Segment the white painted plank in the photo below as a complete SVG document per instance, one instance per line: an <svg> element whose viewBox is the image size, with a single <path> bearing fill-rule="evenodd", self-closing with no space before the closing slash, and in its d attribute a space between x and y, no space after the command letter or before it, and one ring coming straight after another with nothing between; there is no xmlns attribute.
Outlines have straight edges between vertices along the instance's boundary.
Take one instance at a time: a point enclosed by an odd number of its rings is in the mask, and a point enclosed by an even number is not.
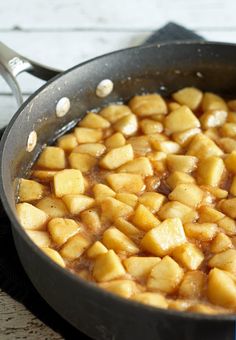
<svg viewBox="0 0 236 340"><path fill-rule="evenodd" d="M7 32L1 33L1 37L2 41L22 54L41 63L50 65L56 68L62 69L66 69L81 62L102 54L119 49L140 44L143 41L151 34L151 31L135 32L90 32L86 31L84 32L33 32L29 33L23 32ZM211 32L202 30L197 31L209 40L214 40L232 42L236 42L236 32L228 31ZM21 75L19 79L24 93L31 93L35 90L44 83L28 75ZM11 93L8 87L4 82L0 80L0 93Z"/></svg>
<svg viewBox="0 0 236 340"><path fill-rule="evenodd" d="M16 27L27 29L40 29L75 28L79 29L84 28L116 28L128 29L132 28L141 29L154 29L162 25L168 21L177 21L182 24L193 28L204 27L230 27L235 26L235 18L236 2L233 0L174 0L147 0L128 0L111 1L107 0L85 0L87 1L63 0L9 0L0 2L0 28L9 29Z"/></svg>

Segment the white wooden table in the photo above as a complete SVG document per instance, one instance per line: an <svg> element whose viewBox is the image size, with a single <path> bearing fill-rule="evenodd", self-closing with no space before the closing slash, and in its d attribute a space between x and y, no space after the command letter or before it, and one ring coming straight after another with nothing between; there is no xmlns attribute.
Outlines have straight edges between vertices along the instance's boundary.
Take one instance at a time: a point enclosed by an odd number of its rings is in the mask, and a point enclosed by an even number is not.
<svg viewBox="0 0 236 340"><path fill-rule="evenodd" d="M194 30L209 40L231 42L236 43L236 23L235 18L236 0L144 0L122 0L116 1L100 0L0 0L0 40L27 57L63 70L88 59L107 52L139 44L153 31L169 21L174 21ZM38 320L20 304L16 302L4 293L0 291L0 339L61 339L61 337ZM0 78L0 127L6 125L16 109L15 101L8 86ZM39 87L43 82L28 75L21 75L19 79L25 98Z"/></svg>

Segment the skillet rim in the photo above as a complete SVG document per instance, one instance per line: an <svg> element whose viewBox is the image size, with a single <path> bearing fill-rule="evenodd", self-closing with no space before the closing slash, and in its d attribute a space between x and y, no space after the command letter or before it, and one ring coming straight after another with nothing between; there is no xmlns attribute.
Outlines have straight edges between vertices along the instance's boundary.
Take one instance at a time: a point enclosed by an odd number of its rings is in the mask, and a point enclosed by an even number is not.
<svg viewBox="0 0 236 340"><path fill-rule="evenodd" d="M48 86L50 84L67 74L85 65L109 56L131 51L138 51L144 49L155 48L160 49L169 46L181 45L185 46L194 45L197 47L209 46L207 47L216 46L221 47L234 48L236 53L236 43L215 42L191 40L189 41L177 41L161 43L157 43L131 47L118 50L87 60L72 67L60 73L48 81L28 97L26 101L19 107L11 119L6 128L0 142L0 174L1 178L0 183L0 197L5 211L11 223L11 228L14 228L28 245L43 261L47 261L60 275L65 275L69 280L73 280L83 289L91 290L95 293L101 295L101 298L105 298L109 299L115 303L134 308L140 310L140 312L155 313L161 313L164 315L181 319L189 319L199 321L209 321L213 322L224 321L236 321L236 314L212 314L194 313L154 307L121 297L105 290L90 282L84 280L72 273L68 270L63 268L57 264L41 251L39 247L29 238L17 219L11 207L5 190L5 186L3 180L4 176L3 171L3 164L5 149L5 145L7 145L7 139L13 125L16 120L23 110L37 95L45 90ZM28 278L31 280L27 273ZM17 246L16 249L18 253Z"/></svg>

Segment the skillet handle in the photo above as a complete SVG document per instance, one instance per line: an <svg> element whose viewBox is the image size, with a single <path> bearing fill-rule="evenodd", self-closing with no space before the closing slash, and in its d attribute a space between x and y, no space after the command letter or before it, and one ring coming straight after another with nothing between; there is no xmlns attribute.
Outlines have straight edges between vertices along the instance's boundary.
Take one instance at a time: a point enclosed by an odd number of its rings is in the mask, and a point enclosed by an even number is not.
<svg viewBox="0 0 236 340"><path fill-rule="evenodd" d="M58 70L49 68L33 61L27 58L22 56L1 42L0 43L0 73L6 81L11 88L19 106L23 103L23 99L22 95L17 79L16 80L17 75L23 72L27 72L39 78L44 80L48 80L59 74L61 72Z"/></svg>

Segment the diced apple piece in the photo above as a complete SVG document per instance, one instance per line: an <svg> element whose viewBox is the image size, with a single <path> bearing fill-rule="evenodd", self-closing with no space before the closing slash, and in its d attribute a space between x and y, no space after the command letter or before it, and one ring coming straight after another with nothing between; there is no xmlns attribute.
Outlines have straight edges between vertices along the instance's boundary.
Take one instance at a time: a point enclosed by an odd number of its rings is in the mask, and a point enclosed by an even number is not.
<svg viewBox="0 0 236 340"><path fill-rule="evenodd" d="M178 155L168 154L166 159L168 168L171 172L177 171L184 172L191 172L196 168L198 160L197 158L193 156L182 155Z"/></svg>
<svg viewBox="0 0 236 340"><path fill-rule="evenodd" d="M96 158L88 154L79 153L75 152L72 152L69 156L68 158L70 166L72 169L76 169L81 171L82 172L87 172L91 170L91 168L95 166L97 160L96 159Z"/></svg>
<svg viewBox="0 0 236 340"><path fill-rule="evenodd" d="M196 128L200 127L200 123L198 119L193 113L190 109L190 108L184 105L177 109L177 110L173 111L166 117L165 122L165 128L168 133L173 134L171 133L181 132L187 130L187 129Z"/></svg>
<svg viewBox="0 0 236 340"><path fill-rule="evenodd" d="M233 138L236 137L236 123L226 123L222 125L220 129L220 134L225 137L229 137Z"/></svg>
<svg viewBox="0 0 236 340"><path fill-rule="evenodd" d="M156 218L148 208L141 204L139 204L135 211L133 216L132 217L132 222L134 225L142 230L147 231L159 225L161 223L160 222L157 217Z"/></svg>
<svg viewBox="0 0 236 340"><path fill-rule="evenodd" d="M217 142L218 144L225 153L230 153L236 151L236 140L232 138L226 137L222 138L220 138Z"/></svg>
<svg viewBox="0 0 236 340"><path fill-rule="evenodd" d="M121 133L125 136L131 136L137 132L138 128L138 124L137 117L133 114L129 114L121 118L117 121L115 123L113 126L114 130L115 130Z"/></svg>
<svg viewBox="0 0 236 340"><path fill-rule="evenodd" d="M188 312L192 312L202 314L207 314L211 315L222 314L226 313L226 310L222 308L218 307L213 307L208 305L210 304L199 303L198 303L191 305L187 310Z"/></svg>
<svg viewBox="0 0 236 340"><path fill-rule="evenodd" d="M190 271L185 273L183 280L180 285L179 290L179 295L184 298L194 300L200 299L204 294L205 284L206 286L207 276L203 272L199 271L195 270L197 271Z"/></svg>
<svg viewBox="0 0 236 340"><path fill-rule="evenodd" d="M111 123L114 123L121 118L127 115L132 113L129 107L125 105L115 104L111 104L107 106L100 111L99 114Z"/></svg>
<svg viewBox="0 0 236 340"><path fill-rule="evenodd" d="M94 129L82 127L77 127L79 128L75 128L74 132L78 143L80 144L87 143L95 143L99 142L102 138L103 137L103 133L102 130L98 129Z"/></svg>
<svg viewBox="0 0 236 340"><path fill-rule="evenodd" d="M155 265L151 271L149 278L147 282L147 287L150 289L155 289L161 291L165 293L172 293L176 291L179 285L182 280L184 273L183 269L170 257L169 256L165 256L159 263Z"/></svg>
<svg viewBox="0 0 236 340"><path fill-rule="evenodd" d="M211 245L210 249L212 253L219 253L224 251L230 248L232 248L232 242L230 238L226 235L223 233L219 233L211 243Z"/></svg>
<svg viewBox="0 0 236 340"><path fill-rule="evenodd" d="M115 221L117 218L122 217L126 217L132 214L133 210L133 208L126 204L115 199L111 197L109 197L101 201L102 216L112 221Z"/></svg>
<svg viewBox="0 0 236 340"><path fill-rule="evenodd" d="M172 94L172 96L179 104L188 106L191 110L196 110L199 106L201 102L203 97L203 93L198 89L193 87L186 87Z"/></svg>
<svg viewBox="0 0 236 340"><path fill-rule="evenodd" d="M87 128L98 129L100 128L103 129L110 127L110 125L109 121L105 119L101 116L92 112L90 112L85 115L85 117L79 122L79 126Z"/></svg>
<svg viewBox="0 0 236 340"><path fill-rule="evenodd" d="M138 253L139 249L134 242L130 239L123 233L121 231L114 227L109 227L104 233L102 239L103 244L109 249L113 249L116 253L123 253L128 255L132 255Z"/></svg>
<svg viewBox="0 0 236 340"><path fill-rule="evenodd" d="M179 108L180 107L182 106L178 103L176 102L169 102L168 104L168 108L170 112L175 110Z"/></svg>
<svg viewBox="0 0 236 340"><path fill-rule="evenodd" d="M48 226L48 230L53 241L56 245L60 246L64 244L68 239L78 232L79 228L80 228L78 224L73 220L72 219L58 218L54 218L49 221Z"/></svg>
<svg viewBox="0 0 236 340"><path fill-rule="evenodd" d="M198 213L194 210L188 206L185 205L177 201L171 201L173 202L168 202L162 206L160 210L158 212L159 217L163 220L169 218L173 218L177 217L181 219L183 223L186 223L191 222L197 219L198 217Z"/></svg>
<svg viewBox="0 0 236 340"><path fill-rule="evenodd" d="M213 186L215 186L219 185L223 174L225 170L224 162L221 158L213 156L211 156L201 161L198 167L198 182L201 184L205 184Z"/></svg>
<svg viewBox="0 0 236 340"><path fill-rule="evenodd" d="M128 143L129 143L132 145L134 153L137 155L141 156L145 156L147 152L149 152L152 150L150 145L149 138L148 136L138 136L136 137L132 137L128 139Z"/></svg>
<svg viewBox="0 0 236 340"><path fill-rule="evenodd" d="M86 144L81 144L75 148L73 149L73 153L86 154L95 157L99 157L105 152L106 148L104 144L96 143L84 143Z"/></svg>
<svg viewBox="0 0 236 340"><path fill-rule="evenodd" d="M140 239L143 234L143 233L132 224L123 218L121 217L114 221L115 226L122 232L129 237L137 239Z"/></svg>
<svg viewBox="0 0 236 340"><path fill-rule="evenodd" d="M223 110L227 111L227 106L224 100L219 96L213 93L207 92L206 91L203 97L202 106L203 111L214 110Z"/></svg>
<svg viewBox="0 0 236 340"><path fill-rule="evenodd" d="M227 118L227 111L217 109L219 110L210 110L203 113L200 118L201 125L203 129L206 129L214 127L218 127L224 124Z"/></svg>
<svg viewBox="0 0 236 340"><path fill-rule="evenodd" d="M69 260L74 260L82 255L85 250L90 246L91 242L90 240L81 234L77 233L77 234L71 237L62 247L60 251L61 256L66 259Z"/></svg>
<svg viewBox="0 0 236 340"><path fill-rule="evenodd" d="M119 168L118 171L121 172L138 174L144 176L151 176L153 175L153 171L151 163L147 157L140 157L126 163Z"/></svg>
<svg viewBox="0 0 236 340"><path fill-rule="evenodd" d="M230 187L230 193L234 196L236 196L236 176L234 176Z"/></svg>
<svg viewBox="0 0 236 340"><path fill-rule="evenodd" d="M236 100L234 99L233 99L227 102L227 104L228 108L233 111L235 111L233 113L233 115L236 110Z"/></svg>
<svg viewBox="0 0 236 340"><path fill-rule="evenodd" d="M236 275L236 250L234 249L229 249L227 250L226 250L213 256L208 263L209 266L212 267L216 267L223 270L227 271L235 275Z"/></svg>
<svg viewBox="0 0 236 340"><path fill-rule="evenodd" d="M125 270L120 260L119 256L115 254L114 250L110 250L105 253L98 256L95 260L93 271L93 275L96 281L100 282L104 282L120 278L121 276L125 275Z"/></svg>
<svg viewBox="0 0 236 340"><path fill-rule="evenodd" d="M166 309L168 306L168 304L166 298L162 295L158 293L146 292L142 293L140 293L133 296L132 299L132 300L155 307L160 308Z"/></svg>
<svg viewBox="0 0 236 340"><path fill-rule="evenodd" d="M143 180L141 176L141 175L136 174L124 173L115 173L107 176L106 179L109 184L114 191L117 192L138 193L142 191L145 187Z"/></svg>
<svg viewBox="0 0 236 340"><path fill-rule="evenodd" d="M161 133L163 131L163 127L162 123L159 122L151 119L144 119L140 121L140 126L144 134L148 134Z"/></svg>
<svg viewBox="0 0 236 340"><path fill-rule="evenodd" d="M173 173L169 175L166 181L169 186L172 190L177 186L180 184L186 183L190 183L194 184L195 182L195 181L194 177L190 176L190 175L183 172L178 171L174 171Z"/></svg>
<svg viewBox="0 0 236 340"><path fill-rule="evenodd" d="M54 177L54 186L55 194L57 197L61 197L68 194L82 194L84 191L84 181L83 176L80 170L74 169L66 169L57 173Z"/></svg>
<svg viewBox="0 0 236 340"><path fill-rule="evenodd" d="M59 170L64 169L66 166L66 161L65 154L64 150L58 147L47 146L49 147L45 147L41 153L36 163L37 165L38 166L43 168Z"/></svg>
<svg viewBox="0 0 236 340"><path fill-rule="evenodd" d="M134 156L133 149L131 145L129 144L118 148L112 149L104 156L100 162L100 166L104 168L112 170L117 168L129 161L133 160Z"/></svg>
<svg viewBox="0 0 236 340"><path fill-rule="evenodd" d="M177 143L183 147L189 146L188 145L191 141L195 135L201 132L201 129L199 128L194 128L179 132L177 132L172 134L172 139Z"/></svg>
<svg viewBox="0 0 236 340"><path fill-rule="evenodd" d="M196 207L199 205L203 198L203 192L197 185L189 183L184 183L176 186L174 190L168 196L170 200L179 201L179 202L192 207Z"/></svg>
<svg viewBox="0 0 236 340"><path fill-rule="evenodd" d="M94 259L92 258L96 258L99 255L106 253L108 251L106 247L99 241L95 241L97 242L94 242L92 246L87 250L87 255L88 257Z"/></svg>
<svg viewBox="0 0 236 340"><path fill-rule="evenodd" d="M219 129L216 127L211 127L213 128L209 128L204 131L204 135L211 139L215 142L217 143L218 142L220 138Z"/></svg>
<svg viewBox="0 0 236 340"><path fill-rule="evenodd" d="M66 151L71 151L78 145L77 140L74 134L72 133L61 136L57 141L58 147Z"/></svg>
<svg viewBox="0 0 236 340"><path fill-rule="evenodd" d="M101 223L98 212L97 211L92 209L89 209L82 212L81 211L80 217L82 221L83 225L84 223L88 229L93 232L99 232L97 231L101 229Z"/></svg>
<svg viewBox="0 0 236 340"><path fill-rule="evenodd" d="M141 117L150 116L156 114L166 114L167 112L167 107L166 103L162 97L160 95L156 94L148 94L150 95L135 96L130 100L129 105L131 109L137 116Z"/></svg>
<svg viewBox="0 0 236 340"><path fill-rule="evenodd" d="M113 281L101 283L99 285L100 287L105 289L111 292L126 298L130 298L133 294L137 292L138 290L137 286L135 282L131 280L115 280Z"/></svg>
<svg viewBox="0 0 236 340"><path fill-rule="evenodd" d="M228 217L224 217L217 222L219 227L228 235L231 236L236 235L236 222L232 219ZM223 213L222 215L224 216Z"/></svg>
<svg viewBox="0 0 236 340"><path fill-rule="evenodd" d="M65 203L70 213L76 215L81 214L79 213L85 210L94 206L95 202L95 200L89 196L83 195L82 195L69 194L62 197L63 202Z"/></svg>
<svg viewBox="0 0 236 340"><path fill-rule="evenodd" d="M65 267L65 263L63 259L59 253L55 250L47 247L42 247L41 250L55 262L62 267Z"/></svg>
<svg viewBox="0 0 236 340"><path fill-rule="evenodd" d="M134 277L134 278L139 280L141 279L145 279L150 273L150 272L155 265L161 261L162 260L158 257L143 257L131 256L123 261L123 263L128 273Z"/></svg>
<svg viewBox="0 0 236 340"><path fill-rule="evenodd" d="M212 140L208 137L200 133L196 135L195 135L190 144L188 147L187 155L191 155L196 157L200 159L203 159L212 156L221 156L223 155L223 151L215 144L213 140Z"/></svg>
<svg viewBox="0 0 236 340"><path fill-rule="evenodd" d="M211 207L206 205L207 206L201 206L198 211L200 216L199 221L201 223L208 222L213 223L217 223L226 216L221 212Z"/></svg>
<svg viewBox="0 0 236 340"><path fill-rule="evenodd" d="M228 216L234 219L236 218L236 196L235 198L227 199L222 200L220 203L220 208L224 214L225 213Z"/></svg>
<svg viewBox="0 0 236 340"><path fill-rule="evenodd" d="M117 148L125 145L126 141L125 137L119 132L116 133L109 137L105 140L105 146L109 149Z"/></svg>
<svg viewBox="0 0 236 340"><path fill-rule="evenodd" d="M200 249L194 244L188 242L174 249L173 253L172 254L173 257L180 265L185 267L190 270L196 270L201 264L204 259L204 255Z"/></svg>
<svg viewBox="0 0 236 340"><path fill-rule="evenodd" d="M227 308L231 308L235 309L236 307L236 285L232 278L225 272L222 270L215 268L210 271L208 282L207 293L209 301L214 304L217 305Z"/></svg>
<svg viewBox="0 0 236 340"><path fill-rule="evenodd" d="M168 309L171 309L179 311L186 311L189 307L191 305L191 301L187 300L179 299L171 300L173 299L168 299Z"/></svg>
<svg viewBox="0 0 236 340"><path fill-rule="evenodd" d="M202 184L201 189L204 191L206 191L210 193L210 194L216 198L223 199L221 198L226 198L228 195L228 191L220 188L218 187L213 186L209 185L205 185L203 186Z"/></svg>
<svg viewBox="0 0 236 340"><path fill-rule="evenodd" d="M234 112L228 112L227 122L229 122L236 123L236 116L234 111L236 110L231 110Z"/></svg>
<svg viewBox="0 0 236 340"><path fill-rule="evenodd" d="M16 209L17 215L19 222L24 229L35 230L41 230L45 229L45 225L48 219L48 215L43 211L28 203L20 203L16 205Z"/></svg>
<svg viewBox="0 0 236 340"><path fill-rule="evenodd" d="M202 241L211 241L215 236L217 232L217 224L213 223L188 223L184 224L184 229L187 237Z"/></svg>
<svg viewBox="0 0 236 340"><path fill-rule="evenodd" d="M46 192L47 188L43 185L35 181L21 178L19 182L19 190L18 194L19 196L20 202L28 202L40 199L43 197Z"/></svg>
<svg viewBox="0 0 236 340"><path fill-rule="evenodd" d="M225 161L225 163L227 170L231 172L236 175L236 151L233 151L230 155L226 156Z"/></svg>
<svg viewBox="0 0 236 340"><path fill-rule="evenodd" d="M106 185L100 183L95 185L94 184L93 191L95 198L96 202L99 203L103 200L107 198L108 197L115 197L116 195L116 194L111 188Z"/></svg>
<svg viewBox="0 0 236 340"><path fill-rule="evenodd" d="M159 226L152 229L148 231L142 240L141 245L143 249L157 256L163 256L169 254L178 246L186 242L185 232L184 231L181 220L178 218L169 218L162 222Z"/></svg>
<svg viewBox="0 0 236 340"><path fill-rule="evenodd" d="M161 151L167 154L175 154L180 152L181 150L181 149L180 145L172 141L164 141L152 140L152 144L155 150Z"/></svg>
<svg viewBox="0 0 236 340"><path fill-rule="evenodd" d="M44 182L46 182L46 183L51 181L56 173L58 172L56 171L40 170L33 170L32 173L32 177Z"/></svg>
<svg viewBox="0 0 236 340"><path fill-rule="evenodd" d="M68 211L65 205L61 199L53 197L45 197L39 201L36 206L38 208L45 212L48 216L52 218L57 217L63 217L67 215L68 213Z"/></svg>
<svg viewBox="0 0 236 340"><path fill-rule="evenodd" d="M116 199L117 199L122 202L132 207L133 208L135 208L136 204L137 204L138 198L135 194L127 193L119 193L116 195Z"/></svg>
<svg viewBox="0 0 236 340"><path fill-rule="evenodd" d="M165 200L165 196L159 193L155 192L144 192L139 198L139 203L140 203L150 209L152 213L154 213L158 211L161 207Z"/></svg>
<svg viewBox="0 0 236 340"><path fill-rule="evenodd" d="M51 241L47 232L46 231L30 230L26 230L27 235L28 235L33 242L39 247L49 247L51 243Z"/></svg>

